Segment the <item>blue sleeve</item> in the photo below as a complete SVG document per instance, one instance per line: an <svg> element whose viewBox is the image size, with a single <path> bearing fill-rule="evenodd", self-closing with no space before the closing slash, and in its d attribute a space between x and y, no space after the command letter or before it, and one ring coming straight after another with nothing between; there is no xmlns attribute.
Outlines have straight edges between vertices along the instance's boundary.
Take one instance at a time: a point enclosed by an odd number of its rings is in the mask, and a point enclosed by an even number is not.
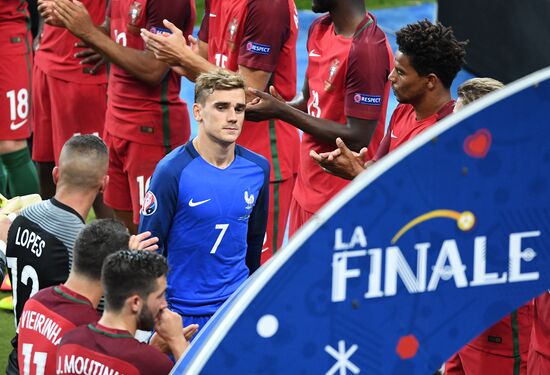
<svg viewBox="0 0 550 375"><path fill-rule="evenodd" d="M247 245L246 264L249 269L250 275L260 267L260 261L263 243L266 232L268 216L269 198L269 184L270 168L265 159L265 166L263 166L264 178L264 182L259 194L257 202L252 211L248 224Z"/></svg>
<svg viewBox="0 0 550 375"><path fill-rule="evenodd" d="M146 231L151 231L152 235L158 237L159 252L166 256L166 245L173 218L177 207L179 180L179 168L174 168L163 160L157 166L152 176L149 188L145 196L143 205L140 214L140 223L138 233Z"/></svg>

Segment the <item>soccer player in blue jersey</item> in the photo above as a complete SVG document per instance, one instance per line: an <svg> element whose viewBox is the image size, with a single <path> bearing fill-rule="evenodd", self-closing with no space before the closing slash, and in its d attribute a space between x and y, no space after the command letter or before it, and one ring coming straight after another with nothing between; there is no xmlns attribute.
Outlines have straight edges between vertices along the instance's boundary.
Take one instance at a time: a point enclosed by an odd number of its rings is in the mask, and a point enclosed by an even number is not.
<svg viewBox="0 0 550 375"><path fill-rule="evenodd" d="M269 197L269 165L267 159L235 144L243 125L246 104L244 81L240 76L226 71L219 70L214 72L201 74L196 81L193 114L198 124L198 137L173 151L160 161L156 168L142 206L139 231L150 231L159 238L160 251L167 257L169 266L167 298L170 309L183 316L185 324L197 323L201 328L230 295L260 266L261 249L266 229Z"/></svg>

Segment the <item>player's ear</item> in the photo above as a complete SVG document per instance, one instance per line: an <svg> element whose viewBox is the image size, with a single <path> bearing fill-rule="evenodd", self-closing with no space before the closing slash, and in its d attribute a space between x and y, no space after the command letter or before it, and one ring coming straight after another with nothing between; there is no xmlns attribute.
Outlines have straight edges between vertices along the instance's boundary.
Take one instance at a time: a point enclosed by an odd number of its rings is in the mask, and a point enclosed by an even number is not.
<svg viewBox="0 0 550 375"><path fill-rule="evenodd" d="M58 166L55 166L52 171L52 178L55 185L57 185L57 184L59 180L59 176L60 174Z"/></svg>
<svg viewBox="0 0 550 375"><path fill-rule="evenodd" d="M435 74L432 73L427 76L427 88L431 90L433 90L436 86L437 82L439 79Z"/></svg>
<svg viewBox="0 0 550 375"><path fill-rule="evenodd" d="M102 181L99 192L102 193L104 192L107 185L109 181L109 176L107 175L105 175L102 180Z"/></svg>
<svg viewBox="0 0 550 375"><path fill-rule="evenodd" d="M193 115L195 119L197 122L201 122L202 120L202 106L198 103L194 103L193 106Z"/></svg>
<svg viewBox="0 0 550 375"><path fill-rule="evenodd" d="M129 297L127 301L127 305L128 304L130 309L133 313L137 314L139 313L142 306L143 302L140 296L136 295L132 295L134 296Z"/></svg>

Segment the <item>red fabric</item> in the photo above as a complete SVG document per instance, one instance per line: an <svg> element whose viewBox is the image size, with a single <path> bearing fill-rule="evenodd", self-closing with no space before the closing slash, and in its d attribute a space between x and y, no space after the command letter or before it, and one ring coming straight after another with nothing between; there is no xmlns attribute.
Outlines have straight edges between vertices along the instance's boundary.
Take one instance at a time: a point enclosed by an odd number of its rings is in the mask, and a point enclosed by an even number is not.
<svg viewBox="0 0 550 375"><path fill-rule="evenodd" d="M12 44L10 40L11 36L23 36L29 31L30 23L27 1L15 0L1 0L0 5L0 55L5 55L7 51L5 50Z"/></svg>
<svg viewBox="0 0 550 375"><path fill-rule="evenodd" d="M36 52L35 63L44 72L50 76L70 82L92 84L99 84L107 82L107 70L105 66L100 69L93 75L85 73L85 69L90 69L93 65L80 65L81 59L73 56L83 49L74 46L79 40L66 29L61 27L56 27L45 24L40 42L39 48ZM105 18L106 0L82 0L95 25L101 25Z"/></svg>
<svg viewBox="0 0 550 375"><path fill-rule="evenodd" d="M445 365L445 375L515 375L514 370L515 358L486 352L467 346L448 360ZM523 352L521 356L520 370L519 375L525 375L527 372L527 352Z"/></svg>
<svg viewBox="0 0 550 375"><path fill-rule="evenodd" d="M290 205L289 226L289 239L293 236L299 228L303 226L314 214L303 209L297 201L293 197Z"/></svg>
<svg viewBox="0 0 550 375"><path fill-rule="evenodd" d="M282 245L287 225L288 217L290 209L290 204L295 181L295 176L280 182L274 182L270 183L269 207L268 211L269 213L265 239L262 249L261 260L261 264L265 263ZM274 236L275 228L277 231L277 239L276 246L274 246ZM278 193L278 198L276 203L275 201L275 187L277 187ZM275 216L274 212L277 208L277 215L278 219L277 223L274 223Z"/></svg>
<svg viewBox="0 0 550 375"><path fill-rule="evenodd" d="M541 355L545 361L541 359L540 363L546 363L546 368L550 369L550 291L543 294L534 300L533 305L533 325L530 350L535 351Z"/></svg>
<svg viewBox="0 0 550 375"><path fill-rule="evenodd" d="M31 82L30 71L32 60L32 53L13 54L3 55L0 51L0 140L14 140L25 139L30 136L31 128L31 107L31 92L30 88ZM20 44L24 44L23 40Z"/></svg>
<svg viewBox="0 0 550 375"><path fill-rule="evenodd" d="M377 25L373 16L368 13L352 39L335 34L330 15L322 16L313 23L309 31L308 46L309 57L306 77L309 87L308 113L313 116L331 120L345 125L348 117L355 117L367 120L378 120L378 124L369 146L368 158L373 156L383 136L387 101L390 85L387 79L392 65L392 56L384 33ZM293 196L302 208L314 213L350 182L334 176L323 171L309 156L310 150L325 152L334 150L335 146L334 142L328 143L321 142L311 135L303 133L300 153L300 169ZM378 101L373 103L367 101L376 97Z"/></svg>
<svg viewBox="0 0 550 375"><path fill-rule="evenodd" d="M111 64L108 92L109 98L105 125L105 129L112 135L142 144L155 145L180 145L187 141L190 133L189 116L186 104L179 99L181 79L178 75L170 70L162 82L157 87L152 87L139 80L116 65ZM195 18L194 0L185 0L174 2L170 0L111 0L111 38L118 43L139 50L144 50L144 43L139 33L140 28L163 27L162 20L166 18L172 22L187 35L191 34Z"/></svg>
<svg viewBox="0 0 550 375"><path fill-rule="evenodd" d="M169 358L152 346L139 342L128 333L130 332L107 328L97 323L76 328L65 335L58 349L56 358L59 366L58 373L73 374L94 373L93 368L98 369L96 373L115 373L131 375L168 374L171 370L173 365ZM84 366L84 370L78 371L79 366ZM71 361L74 361L75 366L71 366Z"/></svg>
<svg viewBox="0 0 550 375"><path fill-rule="evenodd" d="M234 71L238 70L239 65L274 73L271 82L285 99L289 100L295 96L296 84L296 53L295 48L298 31L296 20L296 9L292 0L276 0L269 2L253 0L213 0L206 2L205 14L199 35L202 41L208 41L208 54L210 62ZM246 148L262 155L270 161L271 170L270 181L279 181L289 179L296 173L298 166L299 135L297 129L280 121L274 121L275 136L269 121L258 123L245 121L238 143ZM269 48L269 53L256 53L255 48L263 46Z"/></svg>
<svg viewBox="0 0 550 375"><path fill-rule="evenodd" d="M105 83L85 85L58 79L47 75L36 65L33 71L31 117L34 129L33 160L40 162L57 162L64 143L75 134L93 134L102 137L105 117L107 85Z"/></svg>
<svg viewBox="0 0 550 375"><path fill-rule="evenodd" d="M149 184L149 180L158 162L166 155L167 151L165 147L152 145L142 145L110 135L106 132L104 135L104 140L109 150L109 167L108 169L109 181L104 193L104 200L107 205L115 210L126 211L133 211L133 222L139 224L139 213L145 193Z"/></svg>
<svg viewBox="0 0 550 375"><path fill-rule="evenodd" d="M43 374L56 374L56 368L55 354L59 342L66 332L80 325L97 321L99 316L89 300L61 285L57 287L50 287L39 292L25 304L19 324L18 343L18 357L21 373L41 373L37 368L42 364L46 365Z"/></svg>
<svg viewBox="0 0 550 375"><path fill-rule="evenodd" d="M550 358L542 354L535 350L531 350L528 355L527 370L527 375L546 375L550 374Z"/></svg>

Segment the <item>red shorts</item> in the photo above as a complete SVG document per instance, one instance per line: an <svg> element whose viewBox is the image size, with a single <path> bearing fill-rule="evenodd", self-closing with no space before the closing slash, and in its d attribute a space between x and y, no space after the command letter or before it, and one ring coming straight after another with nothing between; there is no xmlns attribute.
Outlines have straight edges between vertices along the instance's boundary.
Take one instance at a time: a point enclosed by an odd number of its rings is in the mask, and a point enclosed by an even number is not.
<svg viewBox="0 0 550 375"><path fill-rule="evenodd" d="M30 116L31 89L30 91L32 54L26 53L24 54L10 54L0 56L0 140L19 140L29 138L31 129Z"/></svg>
<svg viewBox="0 0 550 375"><path fill-rule="evenodd" d="M163 146L140 144L114 136L105 131L104 135L104 139L109 151L109 167L108 169L109 181L104 193L104 200L107 205L115 210L122 211L133 211L133 222L139 224L139 212L146 192L148 188L151 176L157 164L167 153L167 149Z"/></svg>
<svg viewBox="0 0 550 375"><path fill-rule="evenodd" d="M476 375L480 374L489 375L516 375L515 368L519 368L519 374L526 375L527 371L527 352L521 353L519 358L500 355L479 350L467 345L456 354L451 357L445 364L445 375Z"/></svg>
<svg viewBox="0 0 550 375"><path fill-rule="evenodd" d="M289 234L289 238L291 238L299 228L305 224L314 214L310 212L303 209L293 196L290 207L290 213Z"/></svg>
<svg viewBox="0 0 550 375"><path fill-rule="evenodd" d="M546 375L550 374L550 358L543 355L535 350L531 349L529 353L527 365L527 375Z"/></svg>
<svg viewBox="0 0 550 375"><path fill-rule="evenodd" d="M265 263L282 245L287 224L290 206L295 180L295 176L283 181L275 182L270 182L270 194L267 229L262 249L261 264Z"/></svg>
<svg viewBox="0 0 550 375"><path fill-rule="evenodd" d="M100 137L103 133L105 119L107 84L82 84L57 79L47 75L35 65L33 70L32 111L31 116L34 130L33 151L33 160L40 162L57 162L62 148L65 142L74 135L85 134L94 134Z"/></svg>

